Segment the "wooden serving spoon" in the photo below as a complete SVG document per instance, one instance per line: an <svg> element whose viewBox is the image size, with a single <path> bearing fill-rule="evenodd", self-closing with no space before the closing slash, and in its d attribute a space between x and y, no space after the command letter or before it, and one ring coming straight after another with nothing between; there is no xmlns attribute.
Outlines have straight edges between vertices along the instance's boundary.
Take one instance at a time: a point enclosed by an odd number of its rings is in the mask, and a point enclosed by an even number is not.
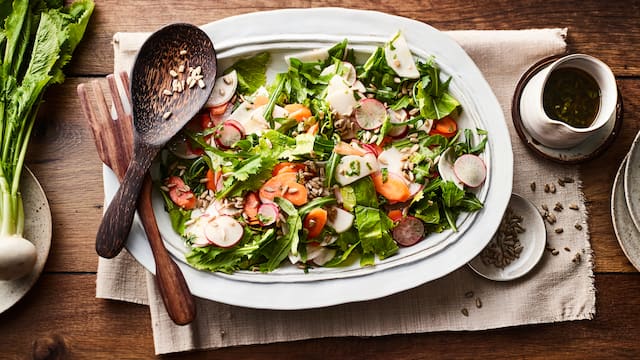
<svg viewBox="0 0 640 360"><path fill-rule="evenodd" d="M113 258L123 249L130 230L144 176L158 152L205 104L213 88L217 70L217 60L213 45L207 34L197 27L189 24L171 24L153 33L142 46L135 61L132 71L131 82L132 109L134 125L134 152L123 181L105 213L96 237L96 253L105 258ZM181 78L185 80L190 73L189 68L194 68L201 67L202 84L190 87L185 82L183 91L174 91L173 80ZM164 95L165 89L174 94ZM178 72L184 65L184 72Z"/></svg>

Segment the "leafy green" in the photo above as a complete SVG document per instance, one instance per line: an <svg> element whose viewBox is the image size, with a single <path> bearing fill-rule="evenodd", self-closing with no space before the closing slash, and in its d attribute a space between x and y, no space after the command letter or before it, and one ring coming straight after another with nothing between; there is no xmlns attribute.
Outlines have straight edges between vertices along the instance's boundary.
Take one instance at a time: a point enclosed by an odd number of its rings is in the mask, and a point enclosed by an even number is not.
<svg viewBox="0 0 640 360"><path fill-rule="evenodd" d="M425 118L430 119L440 119L450 114L455 110L460 109L460 103L447 92L451 77L444 82L441 81L439 69L431 62L418 62L418 68L422 77L419 81L415 83L413 91L414 102L420 110L420 114Z"/></svg>
<svg viewBox="0 0 640 360"><path fill-rule="evenodd" d="M45 89L51 84L60 83L64 80L63 68L70 60L73 52L83 36L94 6L91 0L80 0L67 7L62 7L62 1L26 0L16 0L12 2L4 0L0 2L0 192L0 235L21 235L24 225L22 199L19 190L20 179L25 156L37 112Z"/></svg>
<svg viewBox="0 0 640 360"><path fill-rule="evenodd" d="M364 254L376 254L381 260L394 254L398 251L398 247L391 237L389 231L394 227L393 223L384 212L377 208L356 205L355 210L355 224L361 243L362 249Z"/></svg>
<svg viewBox="0 0 640 360"><path fill-rule="evenodd" d="M205 247L195 247L185 256L188 263L197 269L217 272L232 273L240 269L248 269L255 264L260 262L263 258L264 249L272 243L275 238L275 229L269 229L263 233L256 232L246 226L243 238L238 246L231 248L223 248L211 246Z"/></svg>
<svg viewBox="0 0 640 360"><path fill-rule="evenodd" d="M270 59L270 54L267 52L262 52L248 58L239 60L224 72L228 73L236 69L238 80L238 92L245 94L253 94L257 89L266 84L266 69Z"/></svg>

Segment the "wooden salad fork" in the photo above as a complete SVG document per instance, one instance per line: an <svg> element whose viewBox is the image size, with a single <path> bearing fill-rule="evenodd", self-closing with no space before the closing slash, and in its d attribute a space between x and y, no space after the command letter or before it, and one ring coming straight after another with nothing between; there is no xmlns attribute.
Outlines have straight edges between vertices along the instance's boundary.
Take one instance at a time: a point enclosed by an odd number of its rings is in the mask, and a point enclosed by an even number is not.
<svg viewBox="0 0 640 360"><path fill-rule="evenodd" d="M117 118L113 120L101 87L97 80L90 82L96 101L95 108L90 105L86 84L79 84L77 90L83 111L89 123L96 143L96 147L100 158L106 165L112 169L120 181L126 172L133 150L134 135L131 115L125 111L121 96L114 75L110 74L107 78L111 95ZM150 243L156 266L156 280L167 311L171 319L178 325L184 325L193 321L196 314L195 302L189 290L183 275L176 263L170 257L160 235L152 206L151 198L152 180L147 172L143 184L137 209ZM122 72L120 76L126 98L131 99L127 72Z"/></svg>

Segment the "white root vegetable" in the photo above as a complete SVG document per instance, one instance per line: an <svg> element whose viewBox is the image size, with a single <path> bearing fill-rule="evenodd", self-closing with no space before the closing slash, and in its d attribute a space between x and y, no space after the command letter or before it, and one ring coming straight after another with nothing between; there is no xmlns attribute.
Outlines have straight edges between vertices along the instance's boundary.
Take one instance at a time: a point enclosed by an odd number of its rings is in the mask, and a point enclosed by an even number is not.
<svg viewBox="0 0 640 360"><path fill-rule="evenodd" d="M29 241L18 235L4 236L0 238L0 280L13 280L18 279L27 275L32 271L37 259L37 252L35 246Z"/></svg>
<svg viewBox="0 0 640 360"><path fill-rule="evenodd" d="M214 107L219 106L231 100L236 90L238 82L237 74L235 70L234 70L228 74L222 76L215 81L214 87L208 100L207 99L206 107Z"/></svg>
<svg viewBox="0 0 640 360"><path fill-rule="evenodd" d="M454 160L453 161L454 153L453 148L449 148L442 153L438 162L438 171L442 179L446 181L451 181L455 183L460 189L463 189L463 184L460 180L456 175L453 168Z"/></svg>
<svg viewBox="0 0 640 360"><path fill-rule="evenodd" d="M366 153L364 156L348 155L341 158L337 168L335 178L338 183L343 186L350 184L370 174L379 170L378 162L374 154Z"/></svg>
<svg viewBox="0 0 640 360"><path fill-rule="evenodd" d="M414 79L420 78L420 74L415 63L415 61L405 38L401 33L397 33L394 37L385 47L385 56L387 63L399 76Z"/></svg>

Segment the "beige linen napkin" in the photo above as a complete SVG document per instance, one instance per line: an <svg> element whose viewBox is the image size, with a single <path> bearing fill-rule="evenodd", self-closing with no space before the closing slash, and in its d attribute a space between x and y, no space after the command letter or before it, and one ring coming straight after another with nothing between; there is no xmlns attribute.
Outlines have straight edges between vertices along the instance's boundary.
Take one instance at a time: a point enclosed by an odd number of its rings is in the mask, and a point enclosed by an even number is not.
<svg viewBox="0 0 640 360"><path fill-rule="evenodd" d="M160 354L180 351L335 336L370 336L450 330L476 330L528 324L585 319L591 319L595 313L595 294L592 257L586 220L585 205L576 167L557 165L533 156L523 145L513 130L510 113L510 101L520 75L532 64L544 57L565 52L566 28L515 31L453 31L447 33L461 44L478 65L494 90L503 109L510 129L515 161L513 191L526 197L539 206L544 203L552 209L556 201L564 204L565 210L556 213L558 221L553 227L547 223L548 247L558 249L556 256L547 250L540 263L530 274L516 281L500 283L487 280L464 267L443 278L413 289L381 299L320 309L292 311L273 311L242 308L199 299L197 303L198 316L194 323L182 327L174 325L167 315L151 275L146 272L126 252L114 260L99 259L97 297L149 304L150 308L156 352ZM118 33L114 38L115 70L128 69L137 50L147 34ZM577 181L561 186L555 181L560 177L571 177ZM543 186L555 182L556 193L544 192ZM567 209L571 203L578 204L579 210ZM534 180L537 184L536 192L531 190L530 184ZM559 226L565 229L560 235L553 230ZM148 294L140 293L141 289L148 289ZM575 224L581 224L582 230L576 229ZM577 253L581 255L579 262L576 258Z"/></svg>

